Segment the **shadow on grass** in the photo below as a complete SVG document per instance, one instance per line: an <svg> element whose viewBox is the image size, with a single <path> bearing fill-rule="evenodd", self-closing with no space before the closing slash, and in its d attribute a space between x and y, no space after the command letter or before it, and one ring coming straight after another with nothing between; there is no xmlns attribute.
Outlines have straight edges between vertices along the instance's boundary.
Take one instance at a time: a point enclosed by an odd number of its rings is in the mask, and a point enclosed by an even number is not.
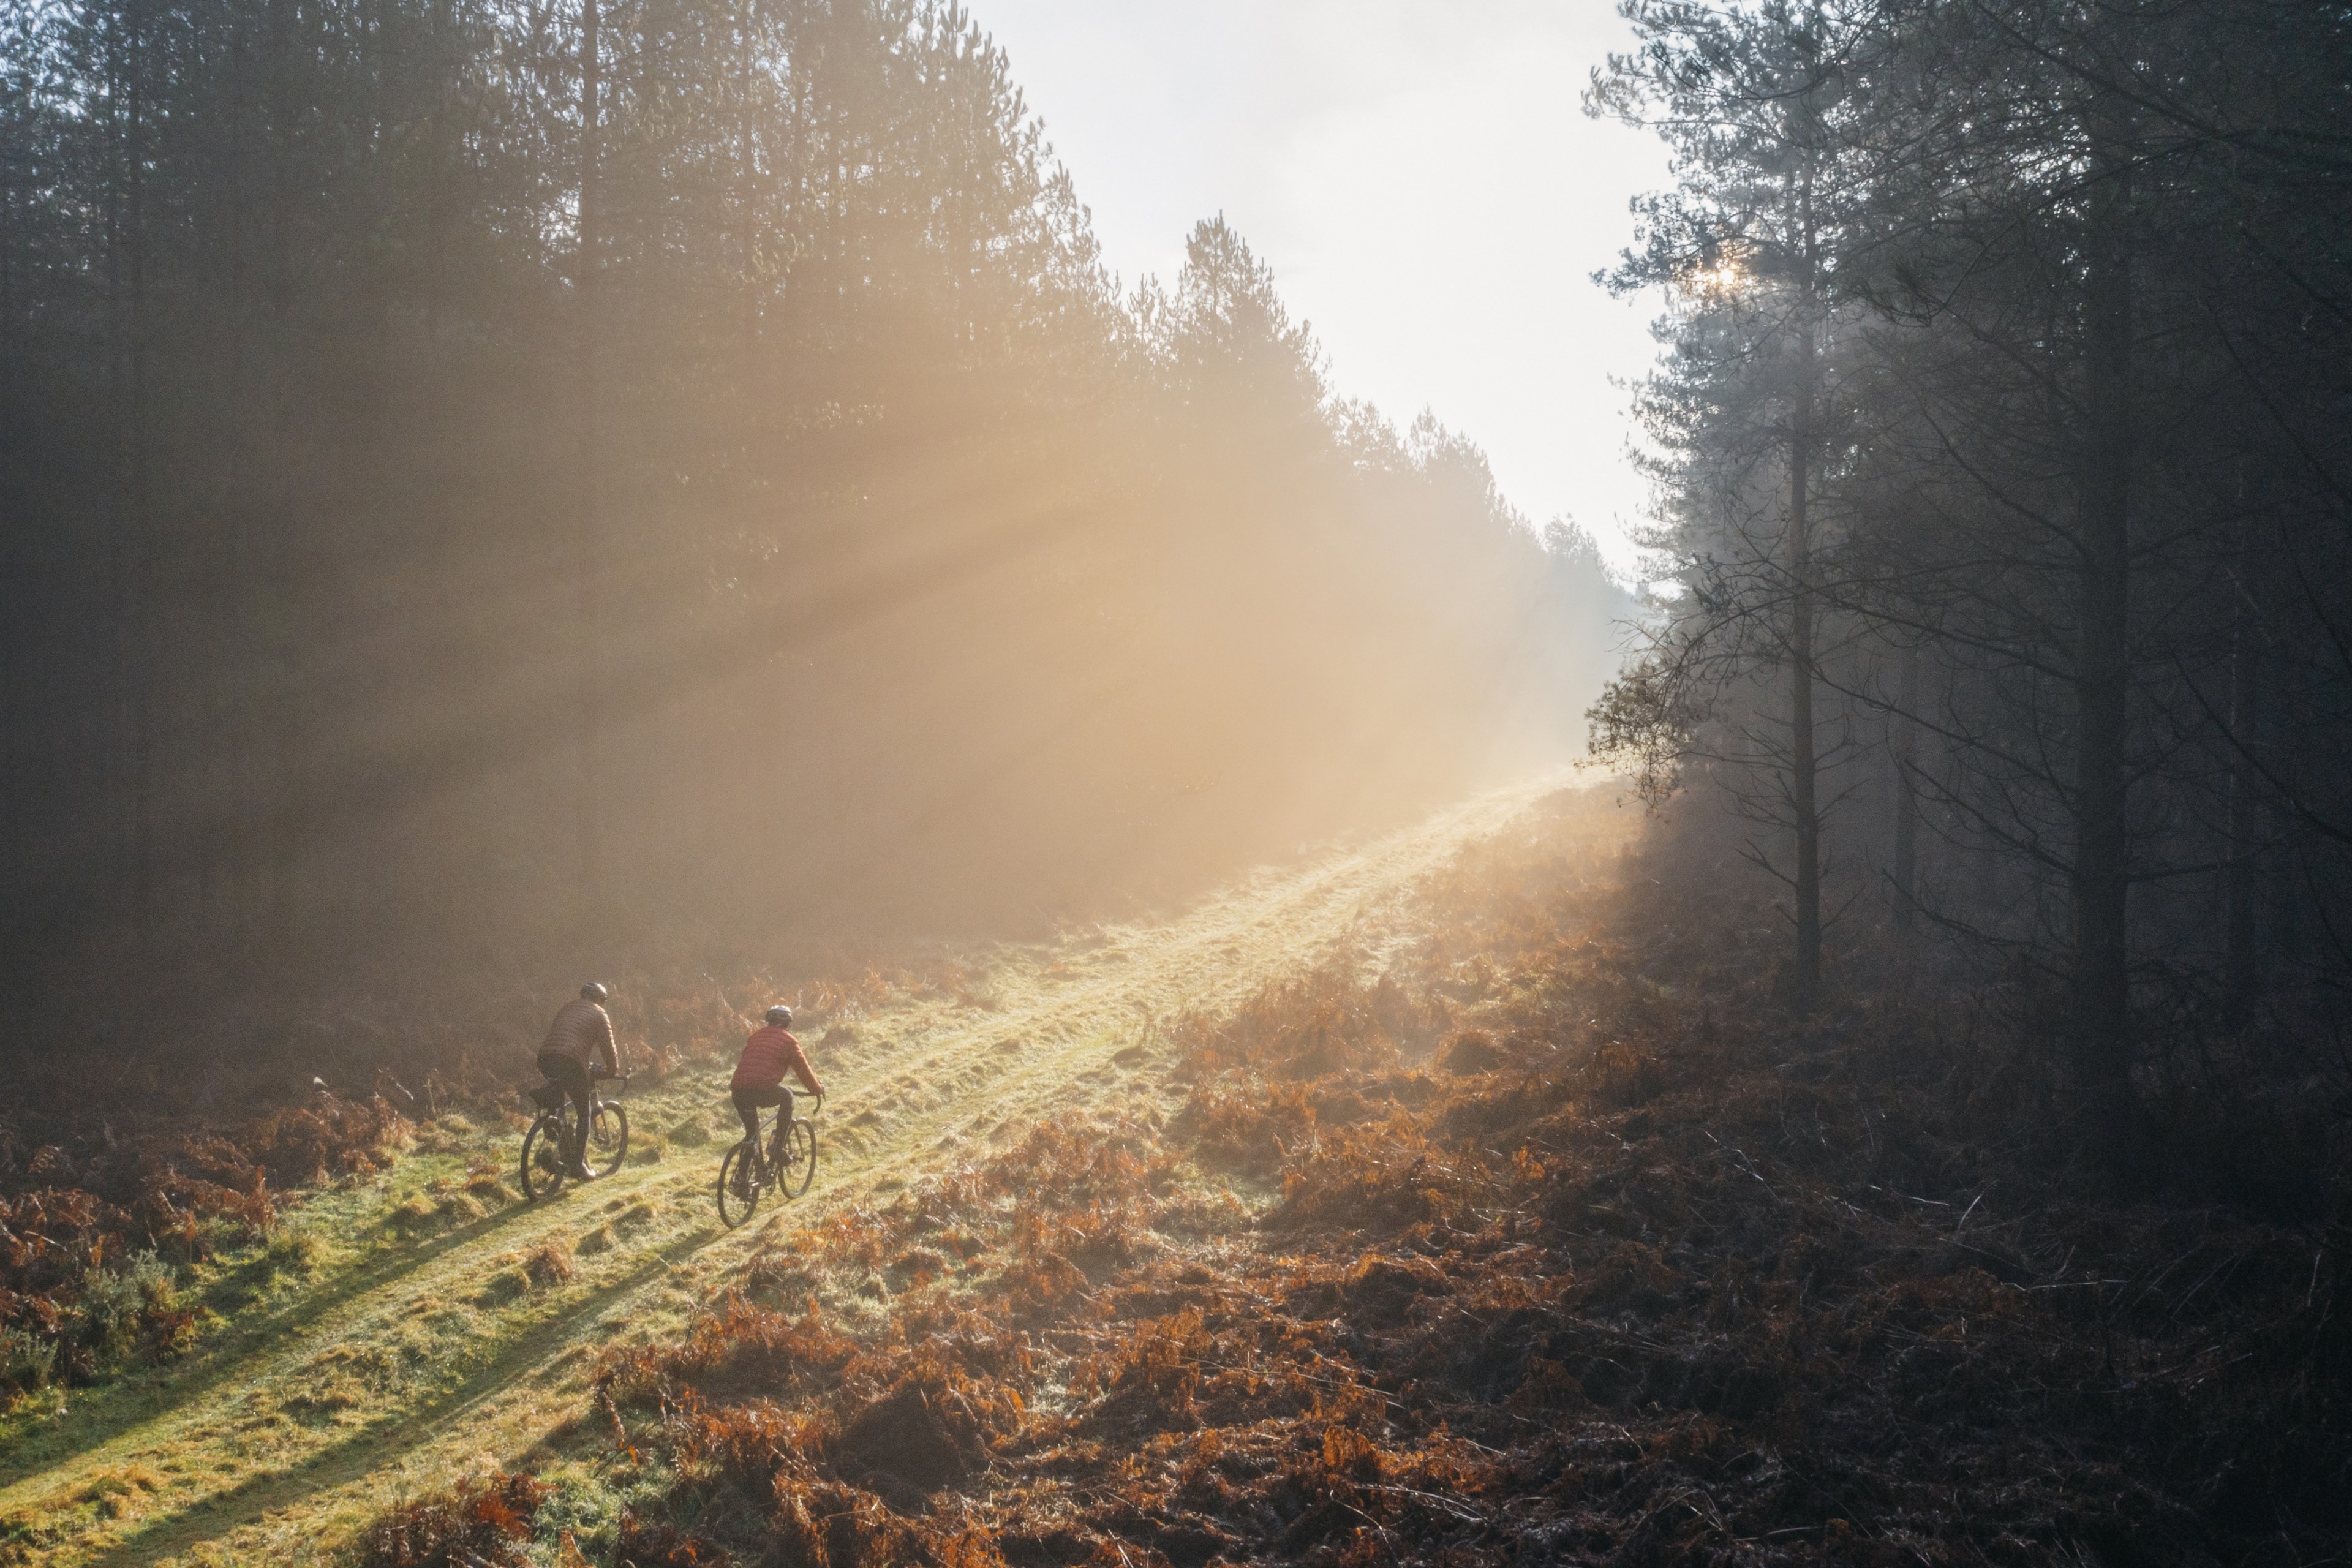
<svg viewBox="0 0 2352 1568"><path fill-rule="evenodd" d="M555 1352L581 1323L726 1235L705 1224L682 1237L644 1255L626 1273L533 1325L460 1384L399 1420L360 1428L340 1443L312 1452L288 1468L253 1477L233 1488L192 1501L186 1508L142 1526L101 1553L80 1560L97 1568L136 1568L215 1540L299 1499L331 1490L400 1462L407 1454L437 1439L444 1426L504 1388L536 1363Z"/></svg>
<svg viewBox="0 0 2352 1568"><path fill-rule="evenodd" d="M252 1355L275 1350L339 1308L434 1261L444 1254L490 1235L526 1214L550 1212L548 1205L520 1202L454 1227L425 1242L393 1249L316 1290L301 1292L260 1311L240 1310L213 1343L173 1366L143 1369L109 1386L83 1393L63 1416L36 1430L0 1461L0 1489L10 1488L75 1458L169 1411L189 1405L236 1376Z"/></svg>
<svg viewBox="0 0 2352 1568"><path fill-rule="evenodd" d="M464 1383L396 1419L365 1426L280 1468L265 1471L138 1525L132 1533L98 1553L72 1561L131 1568L217 1540L278 1509L343 1486L392 1465L442 1436L446 1426L557 1348L579 1322L709 1246L743 1234L716 1229L706 1218L683 1236L641 1255L627 1273L530 1328ZM146 1390L145 1406L179 1405L231 1374L237 1358L260 1347L254 1342L297 1331L335 1306L545 1205L517 1204L340 1280L328 1291L257 1322L202 1368L202 1383L182 1382ZM1124 1035L1102 1034L1055 1053L997 1068L991 1079L999 1090L1066 1079L1069 1056L1090 1046L1104 1049L1125 1042ZM818 1200L860 1201L860 1181L872 1177L887 1151L845 1149L835 1141L821 1172L826 1191ZM957 1096L946 1107L916 1112L887 1148L915 1153L968 1105ZM800 1205L786 1203L765 1219L792 1215ZM105 1439L85 1435L75 1453ZM649 1183L659 1178L664 1166L645 1167ZM902 1186L902 1177L887 1173L883 1185ZM113 1431L136 1424L118 1414Z"/></svg>

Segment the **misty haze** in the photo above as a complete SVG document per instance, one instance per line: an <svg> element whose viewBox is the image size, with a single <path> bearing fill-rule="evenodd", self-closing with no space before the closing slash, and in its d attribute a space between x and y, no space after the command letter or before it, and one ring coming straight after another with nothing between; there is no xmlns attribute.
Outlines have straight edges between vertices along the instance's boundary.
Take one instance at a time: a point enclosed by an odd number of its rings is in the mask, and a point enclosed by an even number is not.
<svg viewBox="0 0 2352 1568"><path fill-rule="evenodd" d="M1467 0L1458 5L1022 0L0 0L0 1565L300 1563L316 1568L1374 1568L1383 1563L2315 1565L2352 1530L2352 15L2309 0Z"/></svg>

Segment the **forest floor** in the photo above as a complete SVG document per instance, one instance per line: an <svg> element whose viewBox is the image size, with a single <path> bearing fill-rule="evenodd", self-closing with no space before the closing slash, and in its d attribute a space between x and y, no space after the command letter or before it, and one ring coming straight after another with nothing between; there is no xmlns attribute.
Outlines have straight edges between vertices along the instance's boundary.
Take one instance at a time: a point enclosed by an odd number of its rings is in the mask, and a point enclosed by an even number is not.
<svg viewBox="0 0 2352 1568"><path fill-rule="evenodd" d="M1187 1090L1169 1061L1178 1019L1226 1013L1271 984L1340 963L1373 973L1416 935L1411 896L1432 874L1521 818L1548 786L1536 784L1474 800L1409 830L1290 871L1264 873L1165 923L1108 928L1055 945L963 952L957 995L905 996L825 1033L818 1057L831 1090L818 1184L805 1198L733 1234L717 1225L711 1194L718 1156L734 1136L719 1062L699 1062L630 1099L634 1155L615 1176L535 1205L515 1201L517 1126L454 1114L432 1122L385 1169L312 1193L284 1212L272 1243L198 1268L189 1294L207 1327L187 1352L74 1392L61 1411L21 1407L0 1423L0 1560L66 1565L345 1561L360 1531L398 1500L510 1467L578 1419L598 1367L627 1348L674 1344L777 1234L859 1212L1070 1115L1100 1110L1160 1122L1183 1108ZM1205 1178L1251 1209L1264 1206L1266 1184L1244 1174Z"/></svg>
<svg viewBox="0 0 2352 1568"><path fill-rule="evenodd" d="M533 1206L505 1192L516 1131L440 1117L387 1167L317 1191L263 1248L226 1256L201 1282L219 1321L189 1346L0 1427L0 1563L347 1563L372 1568L1212 1568L1225 1564L2096 1564L2342 1563L2352 1534L2352 1233L2340 1168L2280 1163L2290 1139L2178 1142L2166 1171L2121 1185L2078 1158L2084 1139L2029 989L1907 960L1852 933L1827 1005L1797 1018L1774 998L1785 925L1727 856L1554 780L1465 804L1413 830L1236 888L1173 921L961 958L954 983L895 992L818 1047L834 1088L817 1189L723 1234L710 1188L729 1125L708 1057L631 1103L645 1153L615 1178ZM2341 1087L2315 1077L2291 1104L2342 1121Z"/></svg>

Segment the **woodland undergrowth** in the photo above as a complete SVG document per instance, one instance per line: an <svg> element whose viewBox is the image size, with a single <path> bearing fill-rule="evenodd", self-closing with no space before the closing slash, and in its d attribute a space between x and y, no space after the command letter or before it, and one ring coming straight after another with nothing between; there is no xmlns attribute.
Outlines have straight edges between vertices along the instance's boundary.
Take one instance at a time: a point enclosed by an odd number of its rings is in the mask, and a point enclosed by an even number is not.
<svg viewBox="0 0 2352 1568"><path fill-rule="evenodd" d="M317 1245L282 1224L309 1193L375 1176L411 1148L433 1148L478 1123L520 1131L514 1089L530 1080L539 1002L490 986L449 1006L478 1023L473 1029L359 1005L324 1005L271 1021L267 1044L248 1050L235 1043L257 1026L220 998L184 997L178 1068L136 1055L102 1072L67 1054L25 1074L0 1118L0 1414L54 1407L68 1388L185 1355L215 1324L194 1283L198 1268L236 1258L247 1273L303 1273ZM615 1008L629 1069L642 1087L714 1064L740 1044L745 1018L776 994L791 994L814 1021L854 1032L863 1014L908 998L962 996L979 979L952 961L935 957L919 968L849 966L846 979L784 983L747 973L742 984L722 988L698 966L635 974ZM475 1174L467 1191L493 1207L513 1197L495 1178Z"/></svg>
<svg viewBox="0 0 2352 1568"><path fill-rule="evenodd" d="M1191 1092L1181 1116L1079 1115L1032 1127L949 1173L808 1229L782 1227L680 1342L606 1352L588 1408L541 1458L588 1456L619 1503L593 1529L541 1518L529 1476L492 1479L388 1514L364 1542L368 1568L488 1563L1188 1568L1220 1563L2322 1563L2352 1533L2352 1345L2344 1207L2315 1165L2319 1199L2266 1214L2187 1158L2169 1185L2132 1195L2074 1161L2064 1085L1991 989L1895 966L1801 1023L1770 1003L1776 917L1680 868L1666 846L1600 866L1574 852L1565 804L1546 830L1475 852L1430 887L1427 936L1371 980L1339 968L1267 990L1233 1016L1186 1021L1164 1059Z"/></svg>

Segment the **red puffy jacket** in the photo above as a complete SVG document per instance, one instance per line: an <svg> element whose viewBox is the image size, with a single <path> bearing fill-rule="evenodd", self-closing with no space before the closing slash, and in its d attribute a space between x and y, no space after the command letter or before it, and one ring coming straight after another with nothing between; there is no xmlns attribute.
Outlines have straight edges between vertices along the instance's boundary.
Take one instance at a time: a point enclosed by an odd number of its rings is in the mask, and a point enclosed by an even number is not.
<svg viewBox="0 0 2352 1568"><path fill-rule="evenodd" d="M730 1082L730 1089L773 1088L781 1083L787 1069L794 1072L810 1093L821 1093L821 1089L800 1043L787 1029L771 1024L757 1030L748 1039Z"/></svg>

